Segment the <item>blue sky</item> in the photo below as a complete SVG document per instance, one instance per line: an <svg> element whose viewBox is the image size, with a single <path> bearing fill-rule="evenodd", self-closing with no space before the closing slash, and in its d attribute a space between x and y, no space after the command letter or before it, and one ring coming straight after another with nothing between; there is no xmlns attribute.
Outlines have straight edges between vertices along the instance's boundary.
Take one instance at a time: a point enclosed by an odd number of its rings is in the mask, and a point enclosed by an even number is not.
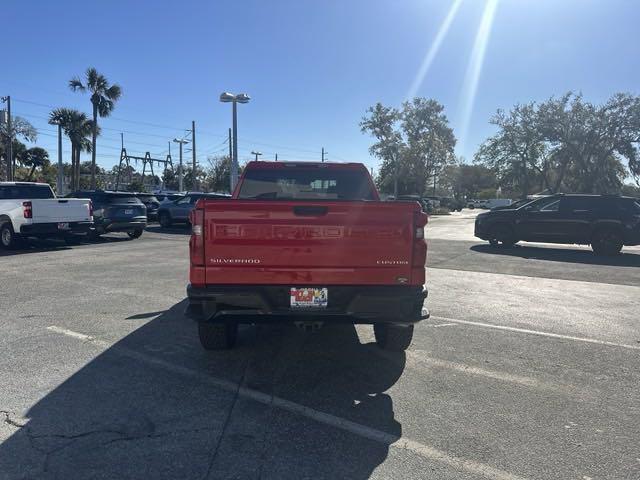
<svg viewBox="0 0 640 480"><path fill-rule="evenodd" d="M207 154L222 154L231 116L230 106L216 100L222 91L247 92L253 101L239 107L239 159L248 160L251 150L259 149L267 160L277 152L280 159L319 160L321 147L327 148L329 160L361 161L376 168L378 161L367 154L371 139L360 133L358 124L367 107L378 102L398 106L406 97L455 0L384 0L140 1L111 0L107 2L4 0L2 5L5 45L0 73L0 95L11 95L13 114L23 116L41 130L37 144L49 149L55 159L55 130L45 122L51 106L71 106L90 112L89 97L68 91L67 80L92 65L122 86L124 94L112 117L102 120L103 135L98 141L98 163L108 168L118 161L121 130L129 153L166 155L167 141L184 134L196 120L198 161L205 164ZM630 0L498 0L493 18L482 18L489 0L461 0L423 81L417 84L417 94L441 101L456 133L460 138L457 153L470 161L479 143L494 131L487 121L497 108L508 108L515 103L544 99L571 90L582 91L587 99L600 103L618 90L640 94L640 28L640 3ZM485 26L485 49L475 47L481 23Z"/></svg>

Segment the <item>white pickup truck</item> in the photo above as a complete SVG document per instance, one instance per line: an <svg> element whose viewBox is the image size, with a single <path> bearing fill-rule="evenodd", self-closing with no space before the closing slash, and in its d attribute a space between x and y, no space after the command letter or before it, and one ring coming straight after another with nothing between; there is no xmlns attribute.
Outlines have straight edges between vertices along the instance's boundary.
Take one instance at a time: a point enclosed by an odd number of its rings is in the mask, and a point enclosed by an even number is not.
<svg viewBox="0 0 640 480"><path fill-rule="evenodd" d="M53 237L64 238L68 243L72 243L78 238L77 234L89 233L93 225L91 200L87 199L57 198L49 185L45 183L21 182L0 182L0 245L5 248L11 248L17 246L23 238L30 237L46 238Z"/></svg>

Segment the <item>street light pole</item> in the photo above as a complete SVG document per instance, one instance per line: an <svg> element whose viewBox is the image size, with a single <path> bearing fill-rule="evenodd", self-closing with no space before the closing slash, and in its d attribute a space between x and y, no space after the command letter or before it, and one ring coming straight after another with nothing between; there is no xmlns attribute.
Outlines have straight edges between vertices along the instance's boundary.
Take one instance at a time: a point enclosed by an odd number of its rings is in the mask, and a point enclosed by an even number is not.
<svg viewBox="0 0 640 480"><path fill-rule="evenodd" d="M233 139L233 145L230 180L230 191L233 192L237 183L238 177L238 158L237 135L237 103L248 103L250 99L249 95L242 93L236 95L228 92L224 92L220 95L219 100L224 103L232 103L232 117Z"/></svg>
<svg viewBox="0 0 640 480"><path fill-rule="evenodd" d="M255 161L258 161L258 157L262 155L262 152L256 151L252 151L251 154L254 155L255 155Z"/></svg>
<svg viewBox="0 0 640 480"><path fill-rule="evenodd" d="M183 144L190 143L187 140L174 138L174 142L179 144L179 157L178 178L179 186L178 188L181 193L183 190Z"/></svg>
<svg viewBox="0 0 640 480"><path fill-rule="evenodd" d="M233 117L232 123L233 133L233 159L231 167L231 193L233 193L238 180L238 160L237 127L237 101L233 101L232 105Z"/></svg>

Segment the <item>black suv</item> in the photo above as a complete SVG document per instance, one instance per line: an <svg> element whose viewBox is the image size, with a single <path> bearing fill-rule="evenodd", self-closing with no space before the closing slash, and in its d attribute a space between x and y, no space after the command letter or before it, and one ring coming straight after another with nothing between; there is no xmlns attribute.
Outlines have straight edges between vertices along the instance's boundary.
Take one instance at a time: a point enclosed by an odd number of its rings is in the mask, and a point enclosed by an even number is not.
<svg viewBox="0 0 640 480"><path fill-rule="evenodd" d="M620 252L623 246L640 245L640 199L619 196L599 195L558 194L533 200L524 200L507 207L500 207L478 215L475 222L475 236L488 241L493 245L500 243L506 246L510 246L521 240L535 242L558 243L590 244L595 253L601 255L614 255Z"/></svg>
<svg viewBox="0 0 640 480"><path fill-rule="evenodd" d="M106 233L113 232L126 232L130 238L136 238L140 237L147 224L147 214L145 205L137 198L135 194L124 192L117 192L97 190L89 190L70 193L67 197L87 198L91 199L93 206L93 217L95 229L92 233L96 236Z"/></svg>
<svg viewBox="0 0 640 480"><path fill-rule="evenodd" d="M145 205L146 209L147 221L157 221L158 215L158 210L160 206L160 202L158 198L154 194L148 193L135 193L135 196Z"/></svg>
<svg viewBox="0 0 640 480"><path fill-rule="evenodd" d="M189 215L194 208L198 200L203 197L210 198L229 199L230 195L226 194L194 192L188 193L184 196L172 202L162 204L158 211L158 220L162 228L167 228L176 223L188 223L189 219Z"/></svg>

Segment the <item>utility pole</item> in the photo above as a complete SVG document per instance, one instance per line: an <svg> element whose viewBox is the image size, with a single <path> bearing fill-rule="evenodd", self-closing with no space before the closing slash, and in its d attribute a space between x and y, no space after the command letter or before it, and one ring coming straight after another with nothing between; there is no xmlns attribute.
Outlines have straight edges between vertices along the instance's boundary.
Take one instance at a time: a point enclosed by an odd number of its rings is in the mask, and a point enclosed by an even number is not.
<svg viewBox="0 0 640 480"><path fill-rule="evenodd" d="M58 160L57 183L57 190L58 196L64 195L64 175L62 157L62 128L60 124L58 124Z"/></svg>
<svg viewBox="0 0 640 480"><path fill-rule="evenodd" d="M190 143L187 140L174 138L174 142L179 144L179 164L178 171L179 191L182 192L183 190L183 144Z"/></svg>
<svg viewBox="0 0 640 480"><path fill-rule="evenodd" d="M262 152L256 151L252 151L251 154L255 155L255 161L258 161L258 157L262 155Z"/></svg>
<svg viewBox="0 0 640 480"><path fill-rule="evenodd" d="M322 147L322 162L326 161L325 160L325 152L326 154L324 147Z"/></svg>
<svg viewBox="0 0 640 480"><path fill-rule="evenodd" d="M234 101L232 104L232 113L233 119L232 123L233 133L233 158L231 168L231 193L233 193L238 180L238 157L237 134L238 136L237 127L237 102Z"/></svg>
<svg viewBox="0 0 640 480"><path fill-rule="evenodd" d="M191 129L192 135L192 191L198 191L197 185L196 166L196 140L195 125L195 121L192 121L192 131Z"/></svg>
<svg viewBox="0 0 640 480"><path fill-rule="evenodd" d="M13 135L11 113L11 101L10 96L5 96L0 98L4 102L6 102L7 106L7 130L8 134L7 157L7 180L12 182L13 178L13 156L12 145Z"/></svg>
<svg viewBox="0 0 640 480"><path fill-rule="evenodd" d="M275 160L277 163L278 159L278 155L279 154L275 153Z"/></svg>
<svg viewBox="0 0 640 480"><path fill-rule="evenodd" d="M228 139L229 151L229 155L230 183L230 193L233 193L233 180L231 177L231 171L233 163L233 157L232 136L232 130L230 127L228 130Z"/></svg>

